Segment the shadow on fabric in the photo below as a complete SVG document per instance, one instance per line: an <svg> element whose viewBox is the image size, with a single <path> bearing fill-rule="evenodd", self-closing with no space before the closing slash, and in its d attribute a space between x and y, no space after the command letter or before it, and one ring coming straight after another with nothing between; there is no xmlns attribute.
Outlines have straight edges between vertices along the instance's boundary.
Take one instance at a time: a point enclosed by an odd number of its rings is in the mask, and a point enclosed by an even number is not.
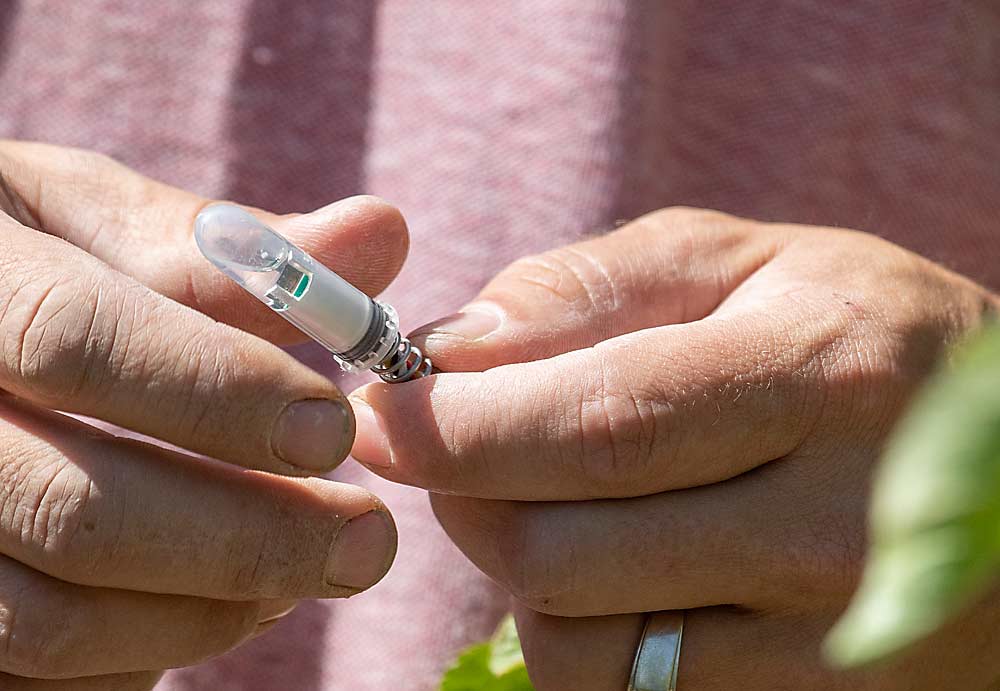
<svg viewBox="0 0 1000 691"><path fill-rule="evenodd" d="M298 0L278 3L256 0L251 8L241 60L232 85L228 132L235 154L230 162L228 198L279 212L309 211L341 197L359 193L364 187L363 159L366 145L376 4L334 0Z"/></svg>
<svg viewBox="0 0 1000 691"><path fill-rule="evenodd" d="M0 0L0 64L5 57L8 47L8 38L11 30L20 11L21 4L21 0Z"/></svg>

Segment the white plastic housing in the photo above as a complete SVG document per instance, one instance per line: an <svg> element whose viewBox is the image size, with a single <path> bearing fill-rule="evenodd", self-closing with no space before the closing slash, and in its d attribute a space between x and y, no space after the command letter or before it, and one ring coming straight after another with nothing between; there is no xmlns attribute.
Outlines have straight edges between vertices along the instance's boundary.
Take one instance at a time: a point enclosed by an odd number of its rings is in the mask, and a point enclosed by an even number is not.
<svg viewBox="0 0 1000 691"><path fill-rule="evenodd" d="M359 345L373 327L372 320L382 316L372 299L288 241L242 208L227 204L214 204L204 209L195 221L195 235L198 246L207 259L234 281L308 335L336 354L349 353ZM372 357L353 357L348 365L367 366L377 353L371 352Z"/></svg>

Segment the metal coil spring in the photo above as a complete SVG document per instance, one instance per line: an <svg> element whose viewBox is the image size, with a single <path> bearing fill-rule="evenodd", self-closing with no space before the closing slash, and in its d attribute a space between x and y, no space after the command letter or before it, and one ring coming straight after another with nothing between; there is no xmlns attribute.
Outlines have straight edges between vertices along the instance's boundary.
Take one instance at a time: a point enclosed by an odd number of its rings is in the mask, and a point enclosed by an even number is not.
<svg viewBox="0 0 1000 691"><path fill-rule="evenodd" d="M419 349L411 344L409 340L396 333L395 344L390 355L379 364L370 369L387 383L399 383L430 375L433 368L430 358L426 358Z"/></svg>

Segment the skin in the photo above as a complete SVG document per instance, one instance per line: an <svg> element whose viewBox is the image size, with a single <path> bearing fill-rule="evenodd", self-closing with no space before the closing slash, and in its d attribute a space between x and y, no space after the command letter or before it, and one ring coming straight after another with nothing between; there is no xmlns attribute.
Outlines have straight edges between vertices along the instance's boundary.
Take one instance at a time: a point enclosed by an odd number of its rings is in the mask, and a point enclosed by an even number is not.
<svg viewBox="0 0 1000 691"><path fill-rule="evenodd" d="M199 254L190 231L196 214L210 201L152 181L96 154L34 144L0 142L0 483L0 687L13 690L151 689L163 669L194 664L233 648L265 630L303 598L348 597L374 584L389 569L397 540L391 518L378 499L359 488L310 477L335 467L346 455L355 433L353 418L341 391L274 345L291 342L297 332L222 277ZM406 226L395 209L376 199L361 196L300 216L258 215L370 294L382 290L400 268L407 250ZM53 410L93 417L221 461L215 462L148 443L118 438ZM335 421L336 425L289 424L282 412L306 400L311 407L306 421Z"/></svg>
<svg viewBox="0 0 1000 691"><path fill-rule="evenodd" d="M463 312L419 330L417 339L444 374L397 386L371 385L354 393L358 431L353 455L387 479L429 489L436 515L458 548L512 595L529 671L539 691L603 691L624 689L647 611L687 610L678 688L689 691L984 689L1000 677L1000 597L993 595L931 639L891 664L854 673L833 672L821 659L820 642L853 593L865 547L865 515L870 476L884 441L914 392L950 344L981 324L1000 304L994 293L909 252L867 234L834 229L765 224L699 209L669 209L645 216L609 235L518 261L497 276Z"/></svg>

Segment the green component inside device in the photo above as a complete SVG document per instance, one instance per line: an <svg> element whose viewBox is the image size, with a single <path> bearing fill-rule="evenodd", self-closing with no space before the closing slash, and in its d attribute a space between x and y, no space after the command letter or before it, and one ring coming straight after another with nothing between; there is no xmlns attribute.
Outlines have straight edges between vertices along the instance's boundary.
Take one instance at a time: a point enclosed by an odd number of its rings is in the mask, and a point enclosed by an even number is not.
<svg viewBox="0 0 1000 691"><path fill-rule="evenodd" d="M289 262L282 271L277 283L278 287L293 298L297 300L301 299L306 292L311 281L311 275L296 265Z"/></svg>
<svg viewBox="0 0 1000 691"><path fill-rule="evenodd" d="M300 299L306 291L310 282L310 276L303 273L296 287L292 292L292 296L297 299Z"/></svg>

